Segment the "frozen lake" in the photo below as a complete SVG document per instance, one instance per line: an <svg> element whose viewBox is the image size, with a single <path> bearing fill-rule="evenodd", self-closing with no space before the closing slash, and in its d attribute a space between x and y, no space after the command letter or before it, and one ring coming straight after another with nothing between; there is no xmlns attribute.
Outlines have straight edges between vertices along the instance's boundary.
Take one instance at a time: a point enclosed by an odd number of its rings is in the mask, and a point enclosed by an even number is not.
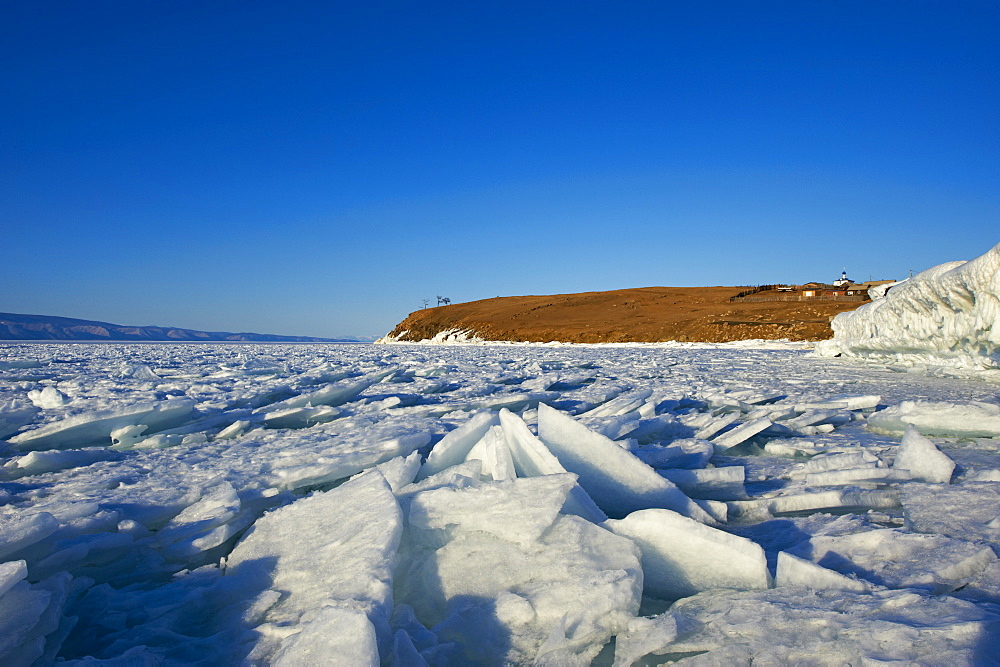
<svg viewBox="0 0 1000 667"><path fill-rule="evenodd" d="M1000 604L1000 380L996 372L934 370L814 356L801 346L776 343L720 345L547 346L543 345L11 344L0 346L0 661L10 665L125 656L139 664L340 662L344 664L613 664L889 661L978 664L998 659Z"/></svg>

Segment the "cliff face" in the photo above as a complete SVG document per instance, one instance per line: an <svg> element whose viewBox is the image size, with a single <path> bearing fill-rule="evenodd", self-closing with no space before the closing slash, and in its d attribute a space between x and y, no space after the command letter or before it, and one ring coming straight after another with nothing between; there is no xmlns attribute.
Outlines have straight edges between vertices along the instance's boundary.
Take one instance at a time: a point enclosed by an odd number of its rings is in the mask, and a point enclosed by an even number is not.
<svg viewBox="0 0 1000 667"><path fill-rule="evenodd" d="M446 331L466 331L472 336L487 340L543 342L556 341L580 343L686 341L721 342L759 338L764 339L821 340L831 337L830 318L838 313L855 309L859 302L811 301L729 302L731 297L746 289L742 287L649 287L600 292L544 296L500 297L415 311L397 325L387 338L408 341L424 340Z"/></svg>

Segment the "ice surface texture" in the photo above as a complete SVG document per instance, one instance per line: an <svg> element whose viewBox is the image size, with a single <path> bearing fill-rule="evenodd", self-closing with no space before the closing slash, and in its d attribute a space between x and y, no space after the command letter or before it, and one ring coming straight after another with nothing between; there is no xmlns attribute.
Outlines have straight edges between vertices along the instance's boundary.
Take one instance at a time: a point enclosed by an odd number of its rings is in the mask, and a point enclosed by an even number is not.
<svg viewBox="0 0 1000 667"><path fill-rule="evenodd" d="M834 338L817 346L817 353L833 356L837 354L888 359L909 363L943 363L974 368L1000 368L1000 243L981 256L968 262L950 262L931 268L889 288L883 297L852 311L837 315L832 322Z"/></svg>
<svg viewBox="0 0 1000 667"><path fill-rule="evenodd" d="M996 383L986 371L952 378L816 356L771 342L763 349L742 345L551 346L0 345L0 585L0 665L84 663L86 658L114 664L541 664L612 664L878 663L987 664L996 658L1000 579L1000 447Z"/></svg>

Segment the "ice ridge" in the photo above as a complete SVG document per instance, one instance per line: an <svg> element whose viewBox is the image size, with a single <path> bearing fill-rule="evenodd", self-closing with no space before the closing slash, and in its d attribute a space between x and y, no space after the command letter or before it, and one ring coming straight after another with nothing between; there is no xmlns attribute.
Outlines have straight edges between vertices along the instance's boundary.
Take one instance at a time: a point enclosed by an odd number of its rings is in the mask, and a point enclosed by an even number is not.
<svg viewBox="0 0 1000 667"><path fill-rule="evenodd" d="M837 315L832 322L834 337L817 345L816 352L822 356L870 357L910 364L945 364L967 368L1000 369L1000 243L981 256L969 261L950 262L933 267L890 287L882 297L853 311Z"/></svg>

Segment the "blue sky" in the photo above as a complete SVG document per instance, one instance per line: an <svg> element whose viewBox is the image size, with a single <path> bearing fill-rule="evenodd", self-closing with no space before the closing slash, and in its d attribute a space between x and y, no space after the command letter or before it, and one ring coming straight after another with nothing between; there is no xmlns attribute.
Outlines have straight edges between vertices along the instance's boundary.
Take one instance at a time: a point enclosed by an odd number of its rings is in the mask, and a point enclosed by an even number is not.
<svg viewBox="0 0 1000 667"><path fill-rule="evenodd" d="M0 311L58 315L131 324L321 336L382 335L425 299L443 295L457 302L503 295L562 293L657 285L730 285L834 279L845 266L852 278L898 278L945 261L973 258L1000 241L1000 5L992 0L831 0L772 2L215 2L40 2L4 3L0 17Z"/></svg>

